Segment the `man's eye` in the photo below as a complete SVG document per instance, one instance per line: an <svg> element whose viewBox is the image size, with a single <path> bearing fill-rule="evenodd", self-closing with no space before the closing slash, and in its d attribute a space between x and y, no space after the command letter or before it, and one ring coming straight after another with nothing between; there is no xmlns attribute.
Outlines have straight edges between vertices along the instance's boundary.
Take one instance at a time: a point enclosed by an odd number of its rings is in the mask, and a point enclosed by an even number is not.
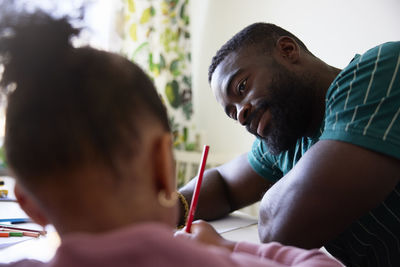
<svg viewBox="0 0 400 267"><path fill-rule="evenodd" d="M239 95L243 94L244 90L245 92L247 81L247 79L242 80L238 85L237 88Z"/></svg>

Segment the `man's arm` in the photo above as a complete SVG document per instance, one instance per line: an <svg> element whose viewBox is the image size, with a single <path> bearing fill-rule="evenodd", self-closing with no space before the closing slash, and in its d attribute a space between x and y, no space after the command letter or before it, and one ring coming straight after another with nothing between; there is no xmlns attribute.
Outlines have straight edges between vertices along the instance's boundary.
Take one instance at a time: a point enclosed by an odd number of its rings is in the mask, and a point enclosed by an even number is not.
<svg viewBox="0 0 400 267"><path fill-rule="evenodd" d="M305 248L311 248L320 247L346 229L350 224L368 211L379 205L394 188L400 179L400 161L394 158L344 142L328 140L318 142L307 152L290 172L273 186L268 191L263 198L260 209L259 233L261 241L266 242L274 240L289 245L293 245Z"/></svg>
<svg viewBox="0 0 400 267"><path fill-rule="evenodd" d="M196 219L200 218L206 220L211 220L223 217L231 212L260 200L263 194L270 186L270 182L258 175L252 168L248 162L246 153L228 162L216 168L205 171L199 197L198 206L196 212ZM197 178L194 178L186 185L179 190L184 196L190 205L191 200Z"/></svg>

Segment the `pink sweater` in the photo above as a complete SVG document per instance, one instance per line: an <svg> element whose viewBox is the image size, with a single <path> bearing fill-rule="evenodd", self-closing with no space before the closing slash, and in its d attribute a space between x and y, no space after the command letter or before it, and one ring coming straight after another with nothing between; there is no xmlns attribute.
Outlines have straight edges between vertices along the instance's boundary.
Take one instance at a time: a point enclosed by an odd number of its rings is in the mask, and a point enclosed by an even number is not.
<svg viewBox="0 0 400 267"><path fill-rule="evenodd" d="M115 267L126 266L155 267L161 266L170 267L180 266L184 267L237 266L255 267L260 266L294 266L321 267L342 266L341 264L318 250L305 250L273 243L259 245L242 242L237 243L233 253L225 249L197 244L192 241L182 238L174 238L171 229L161 224L153 223L138 225L100 235L81 233L72 234L64 238L53 259L47 263L30 260L25 260L0 266L32 267L87 267L94 266L98 267L109 266Z"/></svg>

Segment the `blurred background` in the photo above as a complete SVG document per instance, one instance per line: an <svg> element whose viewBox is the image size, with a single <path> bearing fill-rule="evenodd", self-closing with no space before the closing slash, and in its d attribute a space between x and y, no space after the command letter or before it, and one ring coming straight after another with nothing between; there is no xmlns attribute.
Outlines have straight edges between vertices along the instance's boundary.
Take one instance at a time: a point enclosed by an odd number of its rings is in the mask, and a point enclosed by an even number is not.
<svg viewBox="0 0 400 267"><path fill-rule="evenodd" d="M208 67L214 54L227 40L244 27L255 22L269 22L274 23L290 31L302 40L312 53L329 64L339 68L344 68L356 53L361 53L374 46L387 41L400 40L400 1L396 0L248 0L146 0L51 1L24 1L33 6L38 5L50 9L56 14L71 14L83 1L88 3L84 25L86 29L79 40L75 40L77 45L89 44L98 48L119 53L140 65L152 78L169 112L170 121L175 137L174 144L178 154L178 160L191 158L186 155L195 155L193 161L199 160L199 152L204 144L211 145L209 166L224 162L250 149L253 139L239 124L227 118L223 110L216 102L208 83L207 76ZM4 111L0 115L0 137L4 136Z"/></svg>

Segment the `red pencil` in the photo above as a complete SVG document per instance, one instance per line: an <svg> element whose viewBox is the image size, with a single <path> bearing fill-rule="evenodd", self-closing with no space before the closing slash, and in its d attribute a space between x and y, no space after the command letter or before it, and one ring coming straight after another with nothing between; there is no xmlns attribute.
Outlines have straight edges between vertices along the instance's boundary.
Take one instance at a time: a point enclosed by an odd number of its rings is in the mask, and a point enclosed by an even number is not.
<svg viewBox="0 0 400 267"><path fill-rule="evenodd" d="M196 209L199 196L200 190L201 185L204 171L207 159L209 149L209 145L205 145L203 149L203 152L200 167L199 165L199 170L198 177L195 188L192 198L192 201L190 206L189 213L186 226L186 233L190 233L191 226L193 221L194 215Z"/></svg>

